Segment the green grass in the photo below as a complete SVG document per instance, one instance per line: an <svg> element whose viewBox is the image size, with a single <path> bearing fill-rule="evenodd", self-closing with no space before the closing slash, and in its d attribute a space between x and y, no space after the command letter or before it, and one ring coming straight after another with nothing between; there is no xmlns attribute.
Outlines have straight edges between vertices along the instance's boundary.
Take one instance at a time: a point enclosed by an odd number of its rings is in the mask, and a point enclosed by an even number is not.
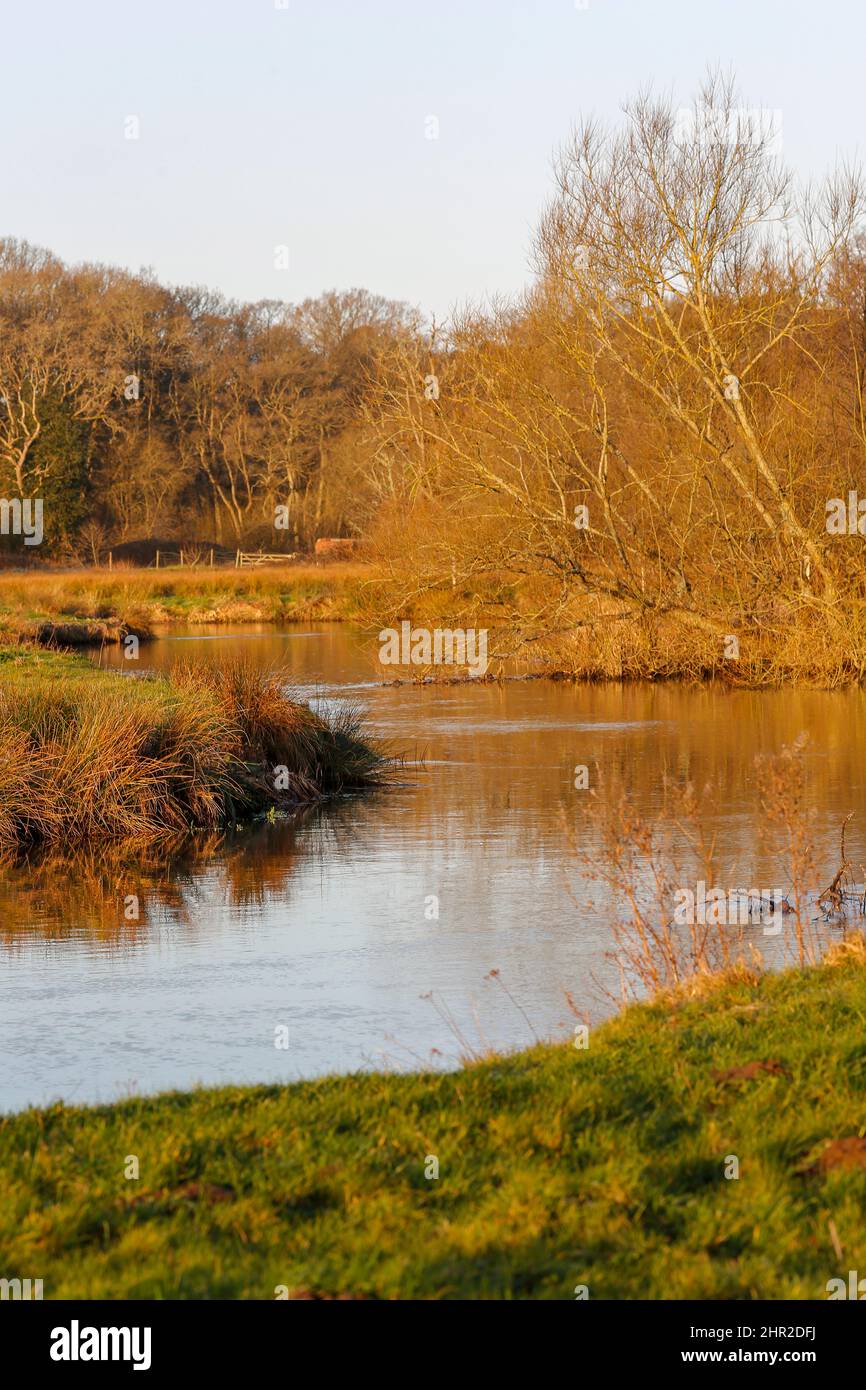
<svg viewBox="0 0 866 1390"><path fill-rule="evenodd" d="M99 682L105 673L101 669L74 652L48 649L40 649L30 644L15 645L0 645L0 682L21 689L32 687L52 678L72 679L78 682Z"/></svg>
<svg viewBox="0 0 866 1390"><path fill-rule="evenodd" d="M586 1051L567 1043L485 1061L453 1074L343 1076L279 1087L232 1088L138 1099L107 1107L33 1110L0 1121L2 1274L44 1279L45 1297L272 1298L281 1284L297 1296L572 1299L584 1283L591 1298L825 1299L827 1280L866 1268L866 1170L813 1167L828 1140L864 1134L866 1119L866 957L860 949L837 953L830 965L782 975L721 980L697 995L633 1007L592 1034ZM713 1074L753 1061L778 1062L784 1070L726 1081ZM439 1180L424 1178L427 1155L439 1157ZM139 1159L139 1180L123 1178L129 1155ZM726 1158L739 1157L739 1179L724 1178Z"/></svg>

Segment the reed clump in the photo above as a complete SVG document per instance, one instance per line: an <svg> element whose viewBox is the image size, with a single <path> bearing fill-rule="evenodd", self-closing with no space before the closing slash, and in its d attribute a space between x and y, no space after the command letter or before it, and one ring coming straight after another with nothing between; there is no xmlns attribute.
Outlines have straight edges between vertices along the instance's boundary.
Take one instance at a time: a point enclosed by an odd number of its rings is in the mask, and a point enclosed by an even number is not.
<svg viewBox="0 0 866 1390"><path fill-rule="evenodd" d="M341 792L376 786L387 776L388 762L378 747L363 735L361 715L354 708L325 716L289 696L284 675L238 662L217 670L177 667L167 679L139 680L104 674L65 675L60 682L51 673L15 679L14 667L0 685L0 849L79 846L93 841L118 840L150 843L243 820L273 808L292 809Z"/></svg>

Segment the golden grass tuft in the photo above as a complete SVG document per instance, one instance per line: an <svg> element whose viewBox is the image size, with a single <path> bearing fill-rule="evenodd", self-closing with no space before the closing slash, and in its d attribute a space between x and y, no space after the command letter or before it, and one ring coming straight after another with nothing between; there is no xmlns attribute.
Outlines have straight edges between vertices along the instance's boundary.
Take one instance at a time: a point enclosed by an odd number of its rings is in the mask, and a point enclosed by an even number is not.
<svg viewBox="0 0 866 1390"><path fill-rule="evenodd" d="M378 785L387 773L387 760L362 734L358 712L350 711L325 719L289 696L281 672L261 672L243 662L217 669L178 668L168 680L136 681L110 674L93 678L6 680L0 688L0 849L33 845L74 846L102 840L153 842L193 830L209 830L275 807L299 806L341 791Z"/></svg>
<svg viewBox="0 0 866 1390"><path fill-rule="evenodd" d="M866 967L866 937L860 932L856 932L838 941L832 943L827 950L824 962L828 967L838 968L853 965Z"/></svg>

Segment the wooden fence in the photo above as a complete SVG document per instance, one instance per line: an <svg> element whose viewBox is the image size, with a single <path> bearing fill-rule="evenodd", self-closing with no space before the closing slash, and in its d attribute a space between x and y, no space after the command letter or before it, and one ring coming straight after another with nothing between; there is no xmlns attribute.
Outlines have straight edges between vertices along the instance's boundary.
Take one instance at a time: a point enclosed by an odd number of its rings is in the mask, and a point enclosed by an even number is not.
<svg viewBox="0 0 866 1390"><path fill-rule="evenodd" d="M188 549L181 548L177 550L156 550L153 562L154 568L169 567L178 564L182 567L189 567L214 566L214 551L211 547L206 557L199 548ZM109 568L112 568L112 557L109 553Z"/></svg>
<svg viewBox="0 0 866 1390"><path fill-rule="evenodd" d="M270 564L282 564L298 558L298 552L285 553L244 552L237 549L235 568L252 567Z"/></svg>

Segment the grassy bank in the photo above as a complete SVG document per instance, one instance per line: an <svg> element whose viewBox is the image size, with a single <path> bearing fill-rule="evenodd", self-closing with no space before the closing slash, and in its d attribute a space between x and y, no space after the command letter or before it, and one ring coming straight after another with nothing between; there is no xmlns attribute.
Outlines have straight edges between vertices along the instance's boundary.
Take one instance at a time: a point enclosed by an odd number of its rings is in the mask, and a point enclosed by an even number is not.
<svg viewBox="0 0 866 1390"><path fill-rule="evenodd" d="M0 635L50 639L52 626L61 626L59 639L66 644L94 644L118 640L124 631L147 633L158 627L176 624L347 620L357 615L359 595L368 571L362 564L339 563L325 566L286 565L257 570L184 569L152 570L83 569L71 572L0 573Z"/></svg>
<svg viewBox="0 0 866 1390"><path fill-rule="evenodd" d="M576 1285L588 1285L590 1298L825 1299L827 1280L866 1268L863 1204L866 1199L866 1048L866 953L848 946L820 967L759 978L740 973L680 996L633 1007L591 1034L588 1049L546 1045L442 1075L356 1075L293 1085L178 1093L93 1109L55 1107L13 1115L0 1122L0 1166L5 1175L0 1221L5 1274L45 1280L45 1297L273 1298L282 1285L295 1297L574 1298ZM439 1158L439 1179L424 1178L428 1155ZM123 1177L131 1155L139 1160L138 1180ZM725 1178L733 1154L739 1161L739 1178Z"/></svg>
<svg viewBox="0 0 866 1390"><path fill-rule="evenodd" d="M242 820L272 807L290 809L342 791L376 785L385 771L384 759L362 734L358 718L351 712L325 718L285 694L285 677L237 663L220 668L176 668L169 678L139 679L103 672L72 656L5 647L0 654L0 849L15 850L32 846L71 847L105 839L149 843Z"/></svg>
<svg viewBox="0 0 866 1390"><path fill-rule="evenodd" d="M716 680L747 687L805 685L824 688L863 683L866 673L866 601L849 597L832 615L778 602L765 604L746 624L724 604L705 621L685 612L636 615L623 604L584 596L565 603L552 585L530 576L514 580L490 574L445 589L409 579L402 583L375 563L339 562L322 566L293 564L257 570L193 568L0 573L0 642L26 639L54 646L91 646L119 642L129 631L143 637L175 625L353 621L372 634L405 619L420 627L488 630L489 681L505 676L555 676L578 680ZM403 666L380 668L381 676L408 681L470 679L464 668Z"/></svg>

